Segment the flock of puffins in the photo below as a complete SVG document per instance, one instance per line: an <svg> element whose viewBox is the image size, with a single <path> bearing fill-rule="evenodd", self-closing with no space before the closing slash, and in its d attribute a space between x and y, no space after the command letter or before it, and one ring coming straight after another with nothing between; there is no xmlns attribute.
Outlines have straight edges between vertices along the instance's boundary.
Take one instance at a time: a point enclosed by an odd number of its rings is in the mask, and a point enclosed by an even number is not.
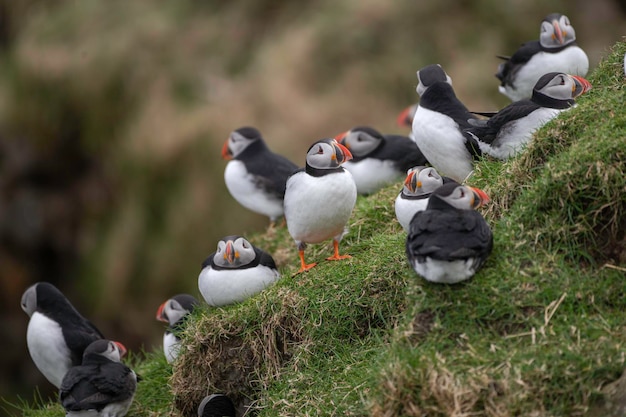
<svg viewBox="0 0 626 417"><path fill-rule="evenodd" d="M409 136L385 135L368 126L358 126L336 136L316 141L308 149L304 168L271 151L256 127L242 127L231 132L222 150L223 159L228 159L224 174L225 184L234 199L249 210L269 217L271 224L284 216L288 231L298 248L301 274L317 265L305 261L306 246L332 239L335 252L327 260L337 261L350 257L339 253L340 244L358 195L367 195L404 178L403 187L394 203L396 217L406 236L406 255L408 262L417 274L430 282L452 284L470 279L482 266L492 251L493 237L490 227L476 208L490 200L482 190L465 185L472 175L474 163L485 154L502 161L523 152L536 130L562 112L574 107L576 98L592 87L585 77L589 67L588 57L576 43L575 32L567 16L554 12L541 21L539 40L526 42L511 56L503 57L495 75L500 80L499 90L513 102L499 111L491 113L471 113L456 96L450 78L439 64L431 64L417 71L419 101L401 113L397 121L412 128ZM127 350L122 343L107 338L88 320L82 316L55 286L47 282L38 282L24 291L21 302L22 309L30 316L27 332L27 346L35 366L59 391L59 400L68 416L125 416L132 402L137 386L137 374L121 362ZM218 242L216 251L204 261L198 279L199 291L207 305L218 307L240 302L257 294L278 280L280 275L272 256L240 236L227 236ZM180 346L179 332L186 316L200 303L192 294L177 294L158 307L156 318L169 324L163 338L163 350L169 364L176 360ZM236 416L234 404L225 394L216 393L206 397L198 406L198 416Z"/></svg>

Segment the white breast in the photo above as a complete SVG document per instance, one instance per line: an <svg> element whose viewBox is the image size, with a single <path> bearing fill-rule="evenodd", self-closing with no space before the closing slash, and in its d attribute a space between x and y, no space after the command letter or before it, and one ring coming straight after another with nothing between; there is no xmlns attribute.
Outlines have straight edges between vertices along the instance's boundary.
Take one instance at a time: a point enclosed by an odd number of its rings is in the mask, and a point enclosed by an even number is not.
<svg viewBox="0 0 626 417"><path fill-rule="evenodd" d="M314 177L302 172L292 175L287 182L285 197L285 215L289 232L296 242L318 243L342 234L356 202L357 193L355 184L351 174L347 171Z"/></svg>
<svg viewBox="0 0 626 417"><path fill-rule="evenodd" d="M425 210L428 203L428 198L418 199L405 199L401 198L401 192L397 197L394 204L395 211L396 217L405 232L409 232L410 222L414 215L419 211Z"/></svg>
<svg viewBox="0 0 626 417"><path fill-rule="evenodd" d="M31 317L27 330L27 344L32 360L43 375L54 385L58 388L61 384L63 378L71 366L70 351L63 337L62 330L58 323L42 314L36 311Z"/></svg>
<svg viewBox="0 0 626 417"><path fill-rule="evenodd" d="M448 261L436 260L426 256L426 261L421 263L416 261L412 261L412 265L417 274L431 282L453 284L469 279L476 273L476 260L472 258L465 260Z"/></svg>
<svg viewBox="0 0 626 417"><path fill-rule="evenodd" d="M278 280L280 276L277 271L262 265L256 267L243 269L231 269L215 270L209 266L204 268L199 275L198 280L198 286L201 293L208 305L215 306L222 306L242 301L257 294Z"/></svg>
<svg viewBox="0 0 626 417"><path fill-rule="evenodd" d="M180 342L178 338L174 334L170 332L165 332L163 338L163 346L164 354L166 358L167 362L171 364L178 357L180 346Z"/></svg>
<svg viewBox="0 0 626 417"><path fill-rule="evenodd" d="M508 123L499 131L494 141L490 146L480 143L482 151L496 158L505 159L515 155L524 149L532 138L536 130L558 115L562 110L547 108L541 108L534 111L525 117Z"/></svg>
<svg viewBox="0 0 626 417"><path fill-rule="evenodd" d="M448 176L462 183L473 170L472 159L465 145L465 138L460 131L456 122L446 115L418 106L413 122L413 136L417 145L431 165L442 175Z"/></svg>
<svg viewBox="0 0 626 417"><path fill-rule="evenodd" d="M371 194L392 183L401 179L403 174L397 170L393 161L387 160L380 160L372 158L368 158L361 161L355 162L349 161L343 164L343 167L351 173L359 194Z"/></svg>
<svg viewBox="0 0 626 417"><path fill-rule="evenodd" d="M230 160L225 169L224 176L226 186L230 193L237 202L248 209L257 213L267 216L273 221L283 215L283 204L282 200L259 189L255 183L253 175L249 174L243 162L236 160Z"/></svg>

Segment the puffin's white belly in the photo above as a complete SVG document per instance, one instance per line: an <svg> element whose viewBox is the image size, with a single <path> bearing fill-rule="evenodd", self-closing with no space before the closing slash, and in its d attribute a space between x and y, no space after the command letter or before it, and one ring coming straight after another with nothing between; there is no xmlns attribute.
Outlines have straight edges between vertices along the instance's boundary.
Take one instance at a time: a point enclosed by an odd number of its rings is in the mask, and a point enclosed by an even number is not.
<svg viewBox="0 0 626 417"><path fill-rule="evenodd" d="M55 321L38 312L34 312L30 320L27 329L27 344L32 360L43 375L54 385L58 388L61 384L63 378L72 365L70 358L70 352L64 340L62 330L59 324Z"/></svg>
<svg viewBox="0 0 626 417"><path fill-rule="evenodd" d="M416 199L403 199L399 193L395 201L394 206L396 217L405 232L409 231L410 222L414 216L416 212L425 210L428 203L428 198Z"/></svg>
<svg viewBox="0 0 626 417"><path fill-rule="evenodd" d="M233 198L243 206L254 212L268 216L273 221L283 215L283 203L280 199L265 192L257 187L254 180L254 176L248 173L243 162L236 160L230 160L225 169L224 176L226 186Z"/></svg>
<svg viewBox="0 0 626 417"><path fill-rule="evenodd" d="M279 279L280 275L277 271L265 266L259 265L255 267L240 269L224 269L216 270L210 267L205 267L198 276L198 286L201 293L208 305L215 306L222 306L242 301L257 294L272 284Z"/></svg>
<svg viewBox="0 0 626 417"><path fill-rule="evenodd" d="M302 172L293 175L288 179L285 196L285 215L289 233L296 242L318 243L328 239L342 235L356 202L357 192L355 184L351 174L346 170L342 172L329 174L319 177L314 177Z"/></svg>
<svg viewBox="0 0 626 417"><path fill-rule="evenodd" d="M403 173L397 170L393 161L389 160L381 160L372 158L369 158L356 162L349 161L344 163L343 167L350 172L356 185L358 194L371 194L388 185L402 178Z"/></svg>

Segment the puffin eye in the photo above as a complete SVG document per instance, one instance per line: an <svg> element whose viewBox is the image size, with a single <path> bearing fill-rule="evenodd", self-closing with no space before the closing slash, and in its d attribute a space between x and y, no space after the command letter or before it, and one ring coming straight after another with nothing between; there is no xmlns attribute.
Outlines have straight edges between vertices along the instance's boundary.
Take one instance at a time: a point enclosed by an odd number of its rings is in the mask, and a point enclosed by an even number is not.
<svg viewBox="0 0 626 417"><path fill-rule="evenodd" d="M242 247L247 249L248 248L249 248L248 242L244 240L242 242Z"/></svg>
<svg viewBox="0 0 626 417"><path fill-rule="evenodd" d="M323 154L324 152L322 147L320 146L318 146L318 149L317 154Z"/></svg>

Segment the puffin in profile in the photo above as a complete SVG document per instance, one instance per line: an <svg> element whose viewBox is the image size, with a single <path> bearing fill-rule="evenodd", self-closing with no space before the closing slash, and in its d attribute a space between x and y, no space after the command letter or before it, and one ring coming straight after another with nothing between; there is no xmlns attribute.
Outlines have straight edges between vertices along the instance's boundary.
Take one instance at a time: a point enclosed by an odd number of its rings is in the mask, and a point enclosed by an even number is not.
<svg viewBox="0 0 626 417"><path fill-rule="evenodd" d="M587 55L576 43L576 33L568 17L559 13L551 13L541 21L540 34L540 39L524 43L511 57L498 56L506 61L499 65L496 76L500 81L499 91L514 101L530 98L533 93L533 88L542 75L549 72L560 72L585 77L589 68L589 61Z"/></svg>
<svg viewBox="0 0 626 417"><path fill-rule="evenodd" d="M66 412L66 416L71 417L101 416L106 417L122 417L126 415L134 397L137 386L137 377L134 371L121 363L121 358L126 350L120 343L104 339L100 339L90 344L84 351L81 364L71 368L64 377L59 392L59 399Z"/></svg>
<svg viewBox="0 0 626 417"><path fill-rule="evenodd" d="M225 395L221 394L213 394L204 398L200 404L197 413L198 417L236 417L236 410L231 399Z"/></svg>
<svg viewBox="0 0 626 417"><path fill-rule="evenodd" d="M334 254L326 260L337 260L349 258L349 255L339 255L339 244L344 234L357 197L357 187L350 173L340 165L353 158L351 152L345 147L332 138L316 141L307 151L305 168L298 171L288 178L285 196L285 217L289 233L294 240L298 248L301 266L298 273L306 271L314 267L316 263L306 264L304 254L305 249L308 243L318 243L333 238Z"/></svg>
<svg viewBox="0 0 626 417"><path fill-rule="evenodd" d="M398 135L383 135L378 131L368 126L358 126L336 136L335 139L349 150L353 156L352 160L344 162L343 167L351 173L357 188L357 193L363 195L371 194L403 177L411 167L428 164L428 162L415 143L409 137Z"/></svg>
<svg viewBox="0 0 626 417"><path fill-rule="evenodd" d="M159 307L156 314L156 319L169 324L168 328L165 330L163 338L163 349L167 362L171 364L178 357L179 351L180 338L177 334L184 326L187 317L199 303L196 298L188 294L178 294L163 302Z"/></svg>
<svg viewBox="0 0 626 417"><path fill-rule="evenodd" d="M483 216L474 209L488 201L488 197L483 191L450 181L434 191L429 199L426 210L417 212L411 221L406 241L406 253L409 263L416 273L430 282L453 284L469 279L481 268L492 251L493 243L492 231Z"/></svg>
<svg viewBox="0 0 626 417"><path fill-rule="evenodd" d="M416 212L425 210L430 196L433 192L444 184L444 180L433 167L418 166L408 171L403 188L395 200L394 206L396 217L405 232L409 232L409 225Z"/></svg>
<svg viewBox="0 0 626 417"><path fill-rule="evenodd" d="M421 98L413 118L412 131L413 138L418 147L429 162L442 175L448 176L459 182L463 182L473 171L473 163L481 157L481 151L477 142L473 137L464 133L463 129L470 127L469 120L476 118L456 96L451 84L451 79L439 64L432 64L417 71L418 85L416 89Z"/></svg>
<svg viewBox="0 0 626 417"><path fill-rule="evenodd" d="M222 149L222 155L223 159L229 160L224 172L224 177L226 186L233 198L243 206L252 211L269 217L271 226L275 223L277 219L283 215L283 201L286 181L289 175L298 169L297 165L282 156L272 152L267 146L259 130L253 127L243 127L231 132Z"/></svg>
<svg viewBox="0 0 626 417"><path fill-rule="evenodd" d="M203 263L198 279L198 286L201 294L208 305L217 307L240 302L257 294L271 285L280 278L280 274L271 255L253 245L245 237L233 235L225 237L218 242L216 252L209 255Z"/></svg>
<svg viewBox="0 0 626 417"><path fill-rule="evenodd" d="M73 366L80 365L83 357L83 352L91 343L104 337L100 331L88 320L81 315L59 289L49 282L39 282L27 288L21 299L21 307L30 318L27 330L27 344L30 355L35 365L48 381L58 388L68 370Z"/></svg>
<svg viewBox="0 0 626 417"><path fill-rule="evenodd" d="M531 99L525 99L514 102L504 108L488 119L482 120L469 120L473 127L466 129L478 142L482 152L499 159L506 159L519 153L532 138L535 131L562 112L575 106L575 98L591 89L591 84L585 79L581 77L558 72L551 72L542 76L535 85Z"/></svg>

